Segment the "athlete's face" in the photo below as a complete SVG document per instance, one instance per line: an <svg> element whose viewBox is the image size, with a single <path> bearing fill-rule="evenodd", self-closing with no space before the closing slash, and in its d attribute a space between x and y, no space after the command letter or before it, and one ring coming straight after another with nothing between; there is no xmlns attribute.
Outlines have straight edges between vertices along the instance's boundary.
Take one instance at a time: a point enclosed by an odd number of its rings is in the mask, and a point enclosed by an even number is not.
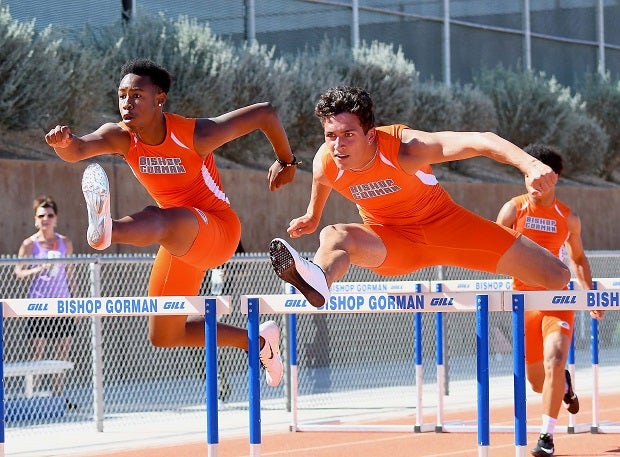
<svg viewBox="0 0 620 457"><path fill-rule="evenodd" d="M141 130L149 126L154 119L161 119L162 107L167 95L161 91L158 87L152 84L150 77L132 74L128 74L121 80L118 90L118 101L119 111L125 124L131 129L135 131Z"/></svg>
<svg viewBox="0 0 620 457"><path fill-rule="evenodd" d="M331 117L323 123L325 143L335 163L339 169L355 169L364 167L372 160L376 146L374 143L375 133L375 128L371 129L365 134L357 116L348 112L344 112Z"/></svg>

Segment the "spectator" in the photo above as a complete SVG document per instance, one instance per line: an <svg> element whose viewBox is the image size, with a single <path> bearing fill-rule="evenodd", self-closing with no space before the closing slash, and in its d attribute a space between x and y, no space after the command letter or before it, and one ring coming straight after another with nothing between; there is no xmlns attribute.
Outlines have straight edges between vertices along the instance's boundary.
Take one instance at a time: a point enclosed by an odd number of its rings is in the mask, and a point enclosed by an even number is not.
<svg viewBox="0 0 620 457"><path fill-rule="evenodd" d="M24 240L19 249L18 256L48 259L53 259L73 255L73 245L71 240L66 236L56 232L58 217L58 209L55 200L50 196L40 196L33 201L34 221L37 232ZM31 359L36 361L44 358L49 340L53 342L51 357L56 360L68 360L73 337L75 330L75 322L74 318L54 317L28 318L26 322L26 333L32 341L32 348ZM60 263L18 263L15 268L15 273L19 279L31 279L28 295L29 298L54 298L71 297L71 292L68 277L70 273L68 267ZM53 382L53 395L62 395L65 379L64 373L56 375ZM37 376L34 383L35 390L41 381ZM67 401L68 408L75 406Z"/></svg>

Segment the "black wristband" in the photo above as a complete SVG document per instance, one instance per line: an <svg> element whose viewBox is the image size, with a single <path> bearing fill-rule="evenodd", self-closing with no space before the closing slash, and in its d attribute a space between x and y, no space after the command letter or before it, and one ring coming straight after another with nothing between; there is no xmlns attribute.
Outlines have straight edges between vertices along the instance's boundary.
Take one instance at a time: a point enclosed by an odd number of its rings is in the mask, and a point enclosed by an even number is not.
<svg viewBox="0 0 620 457"><path fill-rule="evenodd" d="M297 160L296 156L293 153L293 158L291 162L286 162L278 158L276 158L276 160L282 167L295 166L302 163L302 162Z"/></svg>

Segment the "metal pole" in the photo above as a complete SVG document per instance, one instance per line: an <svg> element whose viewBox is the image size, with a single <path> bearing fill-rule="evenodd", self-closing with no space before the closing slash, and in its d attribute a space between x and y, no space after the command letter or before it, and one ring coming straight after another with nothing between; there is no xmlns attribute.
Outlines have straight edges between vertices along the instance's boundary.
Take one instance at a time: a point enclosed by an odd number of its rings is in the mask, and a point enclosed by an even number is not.
<svg viewBox="0 0 620 457"><path fill-rule="evenodd" d="M604 77L606 72L605 51L605 45L604 22L604 0L598 0L597 3L597 10L596 8L597 16L598 54L598 72L601 77Z"/></svg>
<svg viewBox="0 0 620 457"><path fill-rule="evenodd" d="M449 88L451 85L451 57L450 34L450 0L444 0L443 5L444 16L443 17L443 56L444 78L444 82Z"/></svg>
<svg viewBox="0 0 620 457"><path fill-rule="evenodd" d="M359 47L360 36L359 35L359 0L353 0L352 5L352 21L351 34L352 48L355 49Z"/></svg>
<svg viewBox="0 0 620 457"><path fill-rule="evenodd" d="M524 62L526 70L531 70L532 66L531 53L531 31L530 0L524 0L523 5L523 18L524 40Z"/></svg>
<svg viewBox="0 0 620 457"><path fill-rule="evenodd" d="M93 386L93 396L94 418L96 428L98 432L103 432L104 410L103 380L102 333L102 318L97 316L91 316L91 323L92 364ZM100 263L89 263L91 290L91 296L96 297L101 297Z"/></svg>
<svg viewBox="0 0 620 457"><path fill-rule="evenodd" d="M136 0L122 0L122 19L126 22L130 22L130 20L134 17L135 13L136 5Z"/></svg>
<svg viewBox="0 0 620 457"><path fill-rule="evenodd" d="M255 0L245 0L245 11L246 33L246 41L251 44L255 43L256 39L256 21L255 14L256 16L255 4Z"/></svg>

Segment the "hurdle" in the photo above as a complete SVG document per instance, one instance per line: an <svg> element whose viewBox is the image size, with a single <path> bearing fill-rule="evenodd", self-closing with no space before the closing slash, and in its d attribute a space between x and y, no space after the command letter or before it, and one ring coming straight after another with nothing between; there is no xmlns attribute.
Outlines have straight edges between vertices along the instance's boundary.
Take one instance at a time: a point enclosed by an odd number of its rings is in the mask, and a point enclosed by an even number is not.
<svg viewBox="0 0 620 457"><path fill-rule="evenodd" d="M346 293L393 292L405 293L410 292L415 293L430 292L429 281L405 281L383 282L371 281L369 282L335 282L330 289L330 293ZM420 313L414 313L414 356L416 387L416 419L414 427L414 432L422 432L436 430L436 424L423 424L423 361L422 322ZM289 325L291 340L289 353L291 382L291 405L292 419L291 430L300 431L297 415L298 409L298 373L296 335L296 314L291 313L289 317ZM298 291L290 284L284 283L285 293L294 294Z"/></svg>
<svg viewBox="0 0 620 457"><path fill-rule="evenodd" d="M230 314L231 304L231 296L180 296L144 297L106 297L60 298L12 299L0 299L0 335L3 335L3 318L25 317L29 318L42 317L66 317L89 316L93 317L114 316L187 315L199 315L205 317L205 362L206 380L205 384L206 406L206 438L209 457L217 457L219 438L217 386L217 315ZM5 418L4 402L5 398L4 383L0 383L0 413L2 418L0 428L0 457L5 455ZM4 363L0 363L0 379L4 379ZM1 337L0 340L0 357L3 357L4 349ZM258 328L255 336L258 338Z"/></svg>
<svg viewBox="0 0 620 457"><path fill-rule="evenodd" d="M525 369L523 361L525 357L524 342L524 311L528 309L547 310L570 310L613 309L620 306L620 290L594 290L530 291L506 292L505 305L512 304L513 339L513 363L515 371L514 379L515 385L515 444L518 456L526 456L527 432L525 386ZM608 433L620 431L617 426L601 427L598 421L598 386L598 356L597 323L593 318L592 346L594 382L593 409L593 421L589 428L594 433ZM607 281L599 279L595 282L597 287L604 287ZM574 431L579 431L576 425Z"/></svg>
<svg viewBox="0 0 620 457"><path fill-rule="evenodd" d="M443 394L445 386L445 370L443 330L443 315L440 313L436 313L436 348L437 354L436 358L437 372L437 422L435 427L435 431L440 432L470 432L475 430L475 426L465 423L456 423L458 422L445 423L444 418L444 403ZM444 280L430 281L429 285L430 291L447 293L466 292L485 293L489 291L500 292L511 290L512 286L512 279L482 279L480 280ZM510 429L505 427L494 425L489 425L489 430L493 432L504 431L510 431Z"/></svg>
<svg viewBox="0 0 620 457"><path fill-rule="evenodd" d="M590 331L591 349L590 353L592 366L593 370L592 375L593 395L592 402L592 422L590 428L591 433L620 433L620 425L607 423L601 424L599 419L600 407L599 395L600 393L599 370L599 362L598 341L599 337L598 328L599 322L595 319L591 319L590 324ZM598 291L608 291L616 295L609 295L609 307L620 307L619 298L620 292L620 278L593 278L593 288Z"/></svg>
<svg viewBox="0 0 620 457"><path fill-rule="evenodd" d="M488 455L489 437L488 322L488 311L499 311L503 309L503 297L501 292L486 292L482 294L470 292L451 293L402 291L350 294L334 294L326 305L320 308L315 308L299 295L282 294L278 295L241 295L241 312L248 315L249 334L258 335L259 314L369 313L476 312L476 333L478 344L477 356L478 434L478 448L480 457ZM294 431L415 431L415 425L353 425L349 426L330 424L303 425L296 423ZM260 402L250 401L250 435L252 456L259 455L260 443ZM257 372L250 376L250 399L258 395L259 377ZM258 342L250 340L250 362L258 357ZM295 393L297 386L292 384L291 391ZM290 362L295 363L294 353Z"/></svg>

